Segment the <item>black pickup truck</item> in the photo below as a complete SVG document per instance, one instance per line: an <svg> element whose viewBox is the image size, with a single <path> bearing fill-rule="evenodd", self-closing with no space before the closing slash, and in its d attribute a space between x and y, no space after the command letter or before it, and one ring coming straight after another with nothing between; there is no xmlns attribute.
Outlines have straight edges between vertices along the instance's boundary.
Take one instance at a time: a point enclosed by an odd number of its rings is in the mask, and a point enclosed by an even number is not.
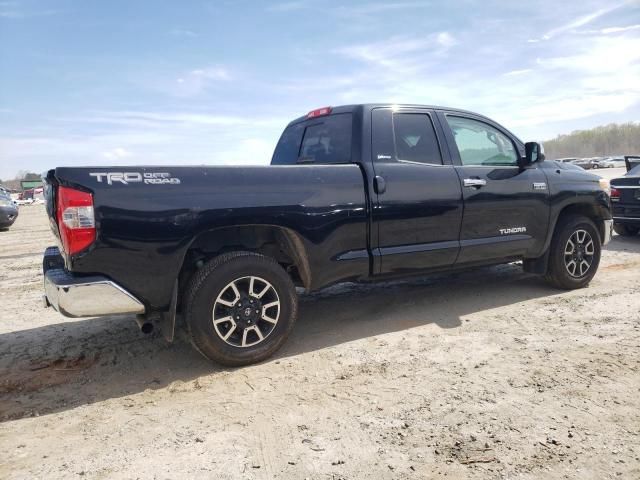
<svg viewBox="0 0 640 480"><path fill-rule="evenodd" d="M158 324L166 337L172 339L177 311L184 316L193 345L208 358L232 366L264 360L281 346L293 327L297 314L296 286L311 291L341 281L375 281L467 267L522 261L525 271L541 274L556 287L568 289L586 287L598 268L601 246L610 240L612 224L609 194L596 176L557 162L545 161L539 143L524 143L502 126L481 115L455 109L412 105L369 104L317 109L291 122L280 138L269 166L165 166L58 168L45 173L47 214L61 248L49 247L44 258L45 302L69 317L134 313L144 332Z"/></svg>

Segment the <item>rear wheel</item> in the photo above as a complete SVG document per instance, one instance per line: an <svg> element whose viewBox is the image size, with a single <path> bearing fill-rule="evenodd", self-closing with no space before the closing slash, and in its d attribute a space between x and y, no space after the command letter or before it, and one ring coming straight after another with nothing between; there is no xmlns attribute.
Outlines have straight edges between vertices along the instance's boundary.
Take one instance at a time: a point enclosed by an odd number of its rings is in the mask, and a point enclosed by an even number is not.
<svg viewBox="0 0 640 480"><path fill-rule="evenodd" d="M629 226L624 224L614 223L613 228L615 232L619 235L624 236L634 236L640 231L640 227Z"/></svg>
<svg viewBox="0 0 640 480"><path fill-rule="evenodd" d="M554 286L565 289L575 289L587 286L595 274L599 265L601 250L601 242L597 229L591 220L583 216L569 216L559 219L551 244L548 268L545 279Z"/></svg>
<svg viewBox="0 0 640 480"><path fill-rule="evenodd" d="M186 319L192 343L207 358L227 366L241 366L261 361L272 355L284 342L293 328L297 315L297 299L294 286L289 276L275 260L252 252L233 252L218 256L202 267L191 281L186 294Z"/></svg>

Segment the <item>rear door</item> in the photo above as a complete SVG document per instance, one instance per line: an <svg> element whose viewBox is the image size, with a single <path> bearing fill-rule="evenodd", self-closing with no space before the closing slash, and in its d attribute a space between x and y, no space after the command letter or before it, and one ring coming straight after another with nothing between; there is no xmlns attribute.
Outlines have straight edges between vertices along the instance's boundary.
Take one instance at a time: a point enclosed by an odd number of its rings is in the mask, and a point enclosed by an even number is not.
<svg viewBox="0 0 640 480"><path fill-rule="evenodd" d="M439 112L438 116L444 130L463 194L464 212L460 233L460 254L456 263L463 264L539 253L546 238L549 221L549 192L545 172L535 164L527 168L519 168L519 158L524 153L515 138L499 125L484 118L456 112Z"/></svg>
<svg viewBox="0 0 640 480"><path fill-rule="evenodd" d="M443 153L442 144L442 133L432 111L419 109L404 109L378 108L372 110L372 159L375 176L372 220L373 238L377 238L377 246L374 242L374 272L386 274L404 273L451 265L455 262L459 249L458 237L462 218L462 197L461 188L454 168Z"/></svg>

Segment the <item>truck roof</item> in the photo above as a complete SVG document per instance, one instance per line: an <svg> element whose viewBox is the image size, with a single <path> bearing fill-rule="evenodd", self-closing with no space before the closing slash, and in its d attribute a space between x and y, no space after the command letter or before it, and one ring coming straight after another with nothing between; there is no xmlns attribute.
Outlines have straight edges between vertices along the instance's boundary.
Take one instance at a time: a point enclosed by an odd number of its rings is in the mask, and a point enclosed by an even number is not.
<svg viewBox="0 0 640 480"><path fill-rule="evenodd" d="M365 104L355 104L325 107L323 108L331 108L331 114L346 113L351 113L358 110L370 110L376 108L387 108L391 107L406 108L415 108L437 110L443 110L460 113L470 114L490 120L489 118L475 112L467 110L456 108L432 105L416 104L386 103L367 103ZM291 121L288 125L295 124L309 119L308 113Z"/></svg>
<svg viewBox="0 0 640 480"><path fill-rule="evenodd" d="M432 105L416 104L386 103L366 103L364 104L354 104L337 106L325 107L313 110L307 114L293 120L286 126L288 127L297 123L309 120L309 115L313 112L319 111L327 108L331 108L330 115L342 113L352 113L358 111L369 111L375 108L387 108L391 107L406 108L414 108L434 110L441 110L454 113L469 114L479 118L485 119L491 123L496 124L496 122L490 118L476 112L457 108ZM499 126L508 132L522 144L522 140L516 135L501 125Z"/></svg>

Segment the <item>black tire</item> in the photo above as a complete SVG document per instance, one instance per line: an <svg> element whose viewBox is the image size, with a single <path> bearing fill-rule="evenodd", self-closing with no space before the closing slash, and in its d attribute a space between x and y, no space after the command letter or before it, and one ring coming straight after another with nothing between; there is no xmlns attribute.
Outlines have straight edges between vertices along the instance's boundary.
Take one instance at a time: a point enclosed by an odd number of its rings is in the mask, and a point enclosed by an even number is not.
<svg viewBox="0 0 640 480"><path fill-rule="evenodd" d="M592 279L598 269L601 253L601 240L597 228L589 218L578 215L562 216L558 221L550 247L548 268L544 279L555 287L563 289L576 289L586 287ZM576 240L575 233L580 236L580 232L586 232L592 242L592 250L586 249L593 254L587 255L584 248L579 249L577 240L575 244L576 249L575 256L564 254L570 248L569 239ZM590 262L588 268L576 262ZM570 271L573 266L573 275ZM574 264L570 265L573 259Z"/></svg>
<svg viewBox="0 0 640 480"><path fill-rule="evenodd" d="M640 230L640 227L629 226L624 224L614 223L613 228L615 232L619 235L624 236L633 236L637 235Z"/></svg>
<svg viewBox="0 0 640 480"><path fill-rule="evenodd" d="M297 295L291 279L284 269L273 259L256 253L239 251L222 254L205 264L194 276L190 282L185 295L186 312L185 317L192 343L197 350L209 359L224 365L236 367L259 362L269 357L281 347L293 328L297 317ZM220 303L223 295L228 295L228 291L242 293L240 288L253 277L263 287L268 284L273 288L266 293L279 301L277 308L277 324L263 320L265 313L261 306L254 310L256 317L234 317L234 313L245 311L241 303L259 300L249 294L243 296L242 302L236 299L234 307L226 307ZM226 318L238 318L238 325L234 320L214 326L214 319L219 308L229 308L229 311L218 316ZM258 339L258 343L252 346L233 345L244 341L251 336L253 340ZM230 283L238 282L238 288L229 290ZM264 334L264 339L259 339L255 327ZM221 337L233 329L231 336L226 340ZM240 339L238 335L246 330L250 332ZM225 304L231 301L225 300Z"/></svg>

